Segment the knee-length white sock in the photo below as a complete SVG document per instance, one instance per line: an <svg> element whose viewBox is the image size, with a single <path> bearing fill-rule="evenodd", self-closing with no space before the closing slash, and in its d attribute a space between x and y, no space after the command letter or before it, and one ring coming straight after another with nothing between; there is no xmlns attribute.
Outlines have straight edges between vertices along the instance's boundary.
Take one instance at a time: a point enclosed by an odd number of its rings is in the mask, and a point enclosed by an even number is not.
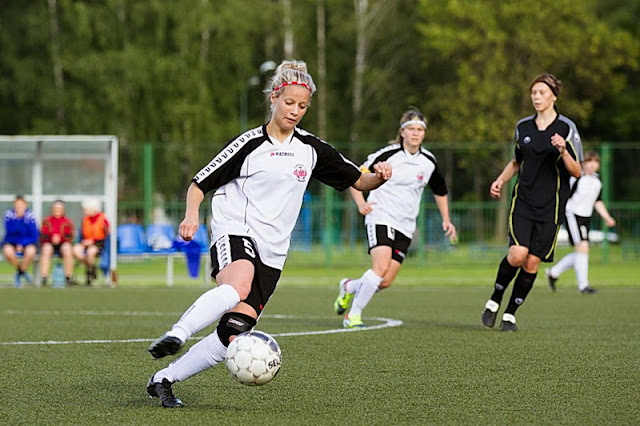
<svg viewBox="0 0 640 426"><path fill-rule="evenodd" d="M553 278L558 278L561 274L574 266L576 254L577 253L573 252L566 255L551 268L550 269L550 273Z"/></svg>
<svg viewBox="0 0 640 426"><path fill-rule="evenodd" d="M377 290L383 278L378 276L370 269L368 269L359 280L361 283L355 295L349 315L361 315L362 311L368 304Z"/></svg>
<svg viewBox="0 0 640 426"><path fill-rule="evenodd" d="M240 298L236 290L231 285L223 284L206 292L200 296L173 326L167 334L179 338L183 343L191 336L213 323L225 313L234 307L240 302Z"/></svg>
<svg viewBox="0 0 640 426"><path fill-rule="evenodd" d="M153 382L160 382L165 378L171 382L176 382L183 381L221 362L225 358L228 348L224 346L219 338L216 330L204 339L194 345L182 356L173 362L167 367L154 374Z"/></svg>
<svg viewBox="0 0 640 426"><path fill-rule="evenodd" d="M588 263L589 255L586 253L576 253L575 267L579 290L582 290L589 286L588 275Z"/></svg>

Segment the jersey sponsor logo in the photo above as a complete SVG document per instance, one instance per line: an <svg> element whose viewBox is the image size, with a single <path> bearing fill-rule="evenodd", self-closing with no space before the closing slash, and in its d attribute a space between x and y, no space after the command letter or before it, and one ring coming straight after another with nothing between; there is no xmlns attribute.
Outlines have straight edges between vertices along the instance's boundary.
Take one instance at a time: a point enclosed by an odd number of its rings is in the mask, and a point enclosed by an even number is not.
<svg viewBox="0 0 640 426"><path fill-rule="evenodd" d="M527 144L531 142L531 137L527 136L523 139L523 143Z"/></svg>
<svg viewBox="0 0 640 426"><path fill-rule="evenodd" d="M270 155L271 157L275 156L284 157L295 157L295 154L292 152L282 152L279 151L275 152L271 152Z"/></svg>
<svg viewBox="0 0 640 426"><path fill-rule="evenodd" d="M304 165L302 164L296 164L295 168L293 173L296 178L298 182L305 182L308 175L308 173Z"/></svg>

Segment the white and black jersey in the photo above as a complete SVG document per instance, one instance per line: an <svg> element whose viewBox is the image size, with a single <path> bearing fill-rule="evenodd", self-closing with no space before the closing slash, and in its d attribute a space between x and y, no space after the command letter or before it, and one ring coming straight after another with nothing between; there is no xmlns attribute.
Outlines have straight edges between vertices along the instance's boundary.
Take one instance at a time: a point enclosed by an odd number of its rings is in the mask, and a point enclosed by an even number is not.
<svg viewBox="0 0 640 426"><path fill-rule="evenodd" d="M311 176L341 192L356 182L361 175L358 167L325 142L305 130L295 128L291 135L282 143L270 139L264 125L245 132L233 139L192 179L204 193L215 190L212 199L212 243L224 235L250 236L256 242L260 258L264 264L279 269L283 268L290 243L290 237L300 211L304 194Z"/></svg>
<svg viewBox="0 0 640 426"><path fill-rule="evenodd" d="M438 169L435 156L427 150L421 147L419 151L414 154L407 152L400 143L395 143L370 154L362 167L371 170L375 163L385 161L390 163L393 171L392 176L385 184L371 191L367 197L367 201L373 203L371 212L365 216L365 225L388 225L410 238L411 238L416 227L416 219L419 213L420 202L425 185L429 185L433 193L437 195L446 195L448 192L446 184Z"/></svg>
<svg viewBox="0 0 640 426"><path fill-rule="evenodd" d="M595 173L590 175L584 174L579 179L573 179L572 188L572 192L566 206L566 210L578 216L590 218L592 216L595 203L601 199L602 187L602 183L597 173Z"/></svg>

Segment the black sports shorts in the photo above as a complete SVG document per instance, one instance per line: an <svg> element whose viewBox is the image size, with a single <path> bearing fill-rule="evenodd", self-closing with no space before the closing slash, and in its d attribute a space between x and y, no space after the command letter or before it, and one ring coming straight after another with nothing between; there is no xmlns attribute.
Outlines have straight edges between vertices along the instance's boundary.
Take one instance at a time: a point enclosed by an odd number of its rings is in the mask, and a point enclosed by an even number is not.
<svg viewBox="0 0 640 426"><path fill-rule="evenodd" d="M540 222L517 215L511 215L509 222L509 246L515 245L529 248L529 253L540 258L542 262L552 262L553 260L557 237L560 226L552 222Z"/></svg>
<svg viewBox="0 0 640 426"><path fill-rule="evenodd" d="M214 280L219 272L234 261L243 259L248 260L254 265L255 271L250 292L247 298L243 301L255 309L259 316L275 289L281 274L281 270L263 264L259 256L255 242L249 236L226 235L219 238L212 246L210 250L212 265L212 271L211 275Z"/></svg>
<svg viewBox="0 0 640 426"><path fill-rule="evenodd" d="M590 227L591 217L585 217L576 215L572 212L566 210L566 220L565 224L568 232L569 240L570 243L573 247L581 241L589 241L589 233Z"/></svg>
<svg viewBox="0 0 640 426"><path fill-rule="evenodd" d="M406 256L407 251L411 243L411 239L402 233L387 225L375 224L367 224L366 227L367 231L368 249L369 254L372 248L379 246L389 246L392 250L392 259L402 263Z"/></svg>

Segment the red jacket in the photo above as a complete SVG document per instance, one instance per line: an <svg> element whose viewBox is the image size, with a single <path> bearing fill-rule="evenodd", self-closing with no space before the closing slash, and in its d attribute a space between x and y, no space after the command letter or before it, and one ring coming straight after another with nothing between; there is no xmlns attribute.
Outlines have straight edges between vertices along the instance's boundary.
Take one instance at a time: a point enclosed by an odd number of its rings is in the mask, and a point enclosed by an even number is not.
<svg viewBox="0 0 640 426"><path fill-rule="evenodd" d="M40 235L40 243L51 243L53 234L59 234L61 238L60 245L64 242L73 242L73 236L74 226L70 219L64 216L59 218L53 216L49 216L43 220Z"/></svg>

